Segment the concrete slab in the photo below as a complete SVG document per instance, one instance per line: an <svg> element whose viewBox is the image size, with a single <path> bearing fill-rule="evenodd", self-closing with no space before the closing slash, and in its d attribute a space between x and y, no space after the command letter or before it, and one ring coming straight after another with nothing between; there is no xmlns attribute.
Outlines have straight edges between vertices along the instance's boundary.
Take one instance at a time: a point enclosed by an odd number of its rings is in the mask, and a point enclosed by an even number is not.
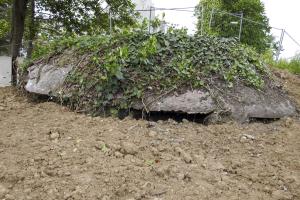
<svg viewBox="0 0 300 200"><path fill-rule="evenodd" d="M10 86L11 84L11 57L5 56L0 56L0 87Z"/></svg>

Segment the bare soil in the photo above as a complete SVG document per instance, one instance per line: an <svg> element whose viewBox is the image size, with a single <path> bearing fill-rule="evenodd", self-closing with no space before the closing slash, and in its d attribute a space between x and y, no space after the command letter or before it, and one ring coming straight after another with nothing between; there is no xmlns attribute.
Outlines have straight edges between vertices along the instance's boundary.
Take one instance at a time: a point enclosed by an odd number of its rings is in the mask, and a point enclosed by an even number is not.
<svg viewBox="0 0 300 200"><path fill-rule="evenodd" d="M189 122L178 123L172 120L160 121L156 123L128 118L121 120L114 118L93 118L81 114L77 114L60 105L50 102L37 103L31 102L12 88L0 88L0 199L12 200L17 199L35 199L39 200L64 199L98 199L103 200L114 199L129 200L148 199L152 200L211 199L238 199L256 200L260 199L295 200L300 199L300 121L298 117L284 119L267 124L261 123L242 124L230 123L206 126L197 123ZM300 102L300 78L280 71L279 76L286 82L285 86L294 100Z"/></svg>

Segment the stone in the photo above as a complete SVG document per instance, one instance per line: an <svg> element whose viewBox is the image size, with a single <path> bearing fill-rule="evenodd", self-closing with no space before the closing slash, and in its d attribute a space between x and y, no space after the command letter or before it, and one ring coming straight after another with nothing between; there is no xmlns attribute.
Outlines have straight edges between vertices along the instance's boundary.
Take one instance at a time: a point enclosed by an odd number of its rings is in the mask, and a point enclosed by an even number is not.
<svg viewBox="0 0 300 200"><path fill-rule="evenodd" d="M245 139L255 140L255 137L251 135L247 134L243 134L242 138L243 137L247 138Z"/></svg>
<svg viewBox="0 0 300 200"><path fill-rule="evenodd" d="M16 198L14 196L10 194L6 194L5 196L5 200L14 200Z"/></svg>
<svg viewBox="0 0 300 200"><path fill-rule="evenodd" d="M138 153L138 148L135 144L127 142L122 142L121 145L121 152L124 154L134 155Z"/></svg>
<svg viewBox="0 0 300 200"><path fill-rule="evenodd" d="M50 147L46 146L45 146L41 148L41 152L46 152L50 150Z"/></svg>
<svg viewBox="0 0 300 200"><path fill-rule="evenodd" d="M160 156L160 153L157 148L153 147L152 146L151 151L154 156Z"/></svg>
<svg viewBox="0 0 300 200"><path fill-rule="evenodd" d="M168 123L169 123L173 125L177 125L178 123L174 120L170 118L168 119Z"/></svg>
<svg viewBox="0 0 300 200"><path fill-rule="evenodd" d="M59 93L59 91L63 86L64 81L68 74L71 70L73 68L71 65L67 65L62 67L49 64L38 64L40 65L35 65L31 66L28 70L28 81L25 87L26 90L31 93L46 95L50 95L57 96L55 95Z"/></svg>
<svg viewBox="0 0 300 200"><path fill-rule="evenodd" d="M272 199L277 200L288 200L292 199L292 195L290 195L287 191L281 190L277 190L273 192L272 193Z"/></svg>
<svg viewBox="0 0 300 200"><path fill-rule="evenodd" d="M216 101L205 89L201 90L186 91L180 95L169 95L162 98L158 101L155 102L156 96L150 96L145 99L143 103L152 102L148 109L151 112L168 112L192 114L207 114L207 122L212 123L216 123L224 121L233 120L243 123L247 122L251 119L275 119L292 116L296 115L296 106L287 96L282 89L272 87L267 85L264 92L260 92L254 88L245 86L241 84L229 90L220 86L220 90L213 91L214 95L218 97L218 101L222 102L222 107L218 106ZM141 110L143 109L143 105L140 101L133 105L133 109ZM226 94L221 92L222 89L227 91ZM223 112L223 115L218 114Z"/></svg>
<svg viewBox="0 0 300 200"><path fill-rule="evenodd" d="M180 147L176 147L175 150L175 152L179 154L186 163L188 164L192 163L193 160L190 154L186 152L182 149Z"/></svg>
<svg viewBox="0 0 300 200"><path fill-rule="evenodd" d="M116 158L122 158L123 156L123 154L117 151L114 153L114 154Z"/></svg>
<svg viewBox="0 0 300 200"><path fill-rule="evenodd" d="M149 120L147 127L149 128L154 127L158 124L156 122L150 121Z"/></svg>
<svg viewBox="0 0 300 200"><path fill-rule="evenodd" d="M4 198L7 193L10 192L8 190L4 185L0 184L0 198Z"/></svg>
<svg viewBox="0 0 300 200"><path fill-rule="evenodd" d="M150 130L148 134L150 138L151 137L156 137L157 136L157 132L156 132L152 130Z"/></svg>
<svg viewBox="0 0 300 200"><path fill-rule="evenodd" d="M247 137L243 136L240 138L240 142L243 143L247 143L248 141Z"/></svg>
<svg viewBox="0 0 300 200"><path fill-rule="evenodd" d="M293 124L294 122L292 118L288 117L284 119L284 126L288 128L290 128Z"/></svg>
<svg viewBox="0 0 300 200"><path fill-rule="evenodd" d="M60 136L59 132L55 131L53 132L51 132L49 136L50 138L50 140L57 140Z"/></svg>
<svg viewBox="0 0 300 200"><path fill-rule="evenodd" d="M182 119L182 122L184 123L188 123L190 122L186 119Z"/></svg>
<svg viewBox="0 0 300 200"><path fill-rule="evenodd" d="M183 160L188 164L193 162L191 161L193 160L190 154L189 154L185 152L183 152L182 155Z"/></svg>
<svg viewBox="0 0 300 200"><path fill-rule="evenodd" d="M166 96L158 101L153 101L158 97L153 96L148 97L145 102L153 102L148 108L150 111L155 112L163 111L168 112L182 112L190 114L203 113L203 114L213 112L216 108L216 106L214 102L209 93L204 91L199 90L196 90L192 91L187 91L184 93L180 95L174 95ZM138 103L133 106L134 109L138 109L139 110L143 109L143 105L142 103Z"/></svg>

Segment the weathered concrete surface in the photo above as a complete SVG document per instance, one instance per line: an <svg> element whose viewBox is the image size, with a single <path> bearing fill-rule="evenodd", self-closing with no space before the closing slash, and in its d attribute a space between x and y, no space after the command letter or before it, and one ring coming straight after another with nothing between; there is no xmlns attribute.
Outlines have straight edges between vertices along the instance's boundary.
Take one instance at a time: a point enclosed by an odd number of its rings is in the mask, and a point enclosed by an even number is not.
<svg viewBox="0 0 300 200"><path fill-rule="evenodd" d="M296 113L296 107L289 99L282 89L274 86L270 83L266 83L266 87L261 91L255 89L241 84L231 89L227 88L224 82L215 83L218 89L209 92L205 90L184 91L179 94L175 91L165 96L159 97L161 96L150 95L141 102L135 103L132 108L135 109L140 110L144 109L151 112L160 112L158 111L194 114L208 114L214 117L221 118L229 118L241 122L245 122L252 118L272 119L295 115ZM29 68L28 82L25 88L28 92L46 95L56 95L63 86L65 79L72 68L73 64L65 65L62 67L58 67L54 64L41 64L39 65L34 65ZM220 113L227 113L224 117Z"/></svg>
<svg viewBox="0 0 300 200"><path fill-rule="evenodd" d="M37 94L47 95L56 93L63 85L65 79L72 68L72 66L71 65L67 65L62 67L58 67L50 64L41 64L39 65L34 65L28 69L29 74L28 75L28 81L25 87L25 89L29 92Z"/></svg>
<svg viewBox="0 0 300 200"><path fill-rule="evenodd" d="M0 56L0 87L10 86L11 84L11 57L5 56Z"/></svg>
<svg viewBox="0 0 300 200"><path fill-rule="evenodd" d="M241 122L245 122L252 118L259 119L273 119L282 118L288 116L292 116L296 114L296 107L282 91L280 90L269 88L264 92L259 91L249 87L241 86L226 94L219 91L214 91L214 99L208 92L200 90L188 91L180 95L171 95L164 97L157 101L151 104L149 104L155 100L155 97L150 97L144 100L144 104L140 103L134 105L134 109L145 109L145 105L148 111L155 111L178 112L192 114L210 114L215 115L219 113L226 112L226 117ZM221 121L222 116L219 116Z"/></svg>
<svg viewBox="0 0 300 200"><path fill-rule="evenodd" d="M242 86L238 86L232 91L231 91L229 96L223 96L224 101L230 109L232 116L235 120L243 122L248 120L252 118L259 119L271 119L282 118L288 116L292 116L296 114L296 107L294 103L290 100L283 90L275 87L268 87L261 91L256 90L250 87Z"/></svg>
<svg viewBox="0 0 300 200"><path fill-rule="evenodd" d="M213 112L216 108L215 104L211 97L209 93L204 91L199 90L196 90L192 91L186 91L185 93L178 95L174 95L163 97L159 99L157 101L155 97L148 97L145 101L145 103L144 103L149 111L153 111L160 112L158 111L173 112L181 112L191 114L205 114ZM144 105L142 103L138 103L133 106L134 109L138 109L139 110L144 108Z"/></svg>

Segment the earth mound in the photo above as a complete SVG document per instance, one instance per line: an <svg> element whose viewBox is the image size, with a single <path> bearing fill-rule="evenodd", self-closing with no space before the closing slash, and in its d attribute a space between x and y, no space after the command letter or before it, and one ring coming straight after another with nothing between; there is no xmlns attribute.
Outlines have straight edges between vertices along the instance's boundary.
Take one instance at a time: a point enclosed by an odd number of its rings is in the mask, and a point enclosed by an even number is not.
<svg viewBox="0 0 300 200"><path fill-rule="evenodd" d="M110 114L114 115L121 111L139 110L147 113L156 112L169 112L206 115L206 121L217 122L231 119L243 122L253 119L275 119L293 115L297 112L295 106L284 91L279 83L273 79L271 73L255 51L247 47L243 46L233 39L228 39L195 35L190 37L185 30L170 29L167 33L157 33L151 34L140 28L121 30L111 36L103 35L64 38L50 43L41 45L34 55L34 60L28 70L28 81L25 87L28 92L53 96L58 100L66 103L78 111L95 114Z"/></svg>

